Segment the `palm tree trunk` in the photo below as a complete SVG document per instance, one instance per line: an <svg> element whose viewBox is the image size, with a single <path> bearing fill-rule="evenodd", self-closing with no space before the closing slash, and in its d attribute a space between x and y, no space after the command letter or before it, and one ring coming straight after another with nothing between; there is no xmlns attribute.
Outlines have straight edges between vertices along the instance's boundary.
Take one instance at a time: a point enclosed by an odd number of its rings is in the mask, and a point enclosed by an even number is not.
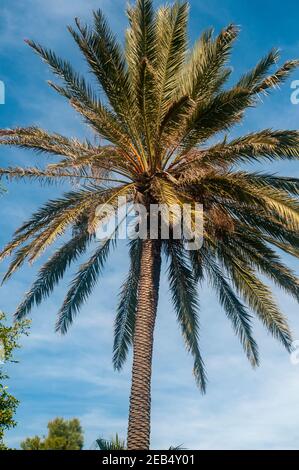
<svg viewBox="0 0 299 470"><path fill-rule="evenodd" d="M133 350L133 358L132 381L130 401L129 421L127 445L128 450L138 450L149 449L150 441L151 386L152 357L153 347L153 336L156 317L161 266L161 242L158 240L152 240L148 239L143 241L140 277L134 339Z"/></svg>

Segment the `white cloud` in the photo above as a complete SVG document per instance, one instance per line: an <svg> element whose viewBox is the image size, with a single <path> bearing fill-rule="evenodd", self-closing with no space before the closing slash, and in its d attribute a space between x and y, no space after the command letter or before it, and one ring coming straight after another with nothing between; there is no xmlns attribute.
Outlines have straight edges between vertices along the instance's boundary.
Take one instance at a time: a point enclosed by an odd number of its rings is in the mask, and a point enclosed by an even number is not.
<svg viewBox="0 0 299 470"><path fill-rule="evenodd" d="M165 397L164 406L161 401L154 407L153 424L153 447L162 448L172 444L184 444L191 449L298 449L298 439L297 424L299 417L298 401L299 385L299 368L290 370L276 364L264 365L262 374L253 388L239 365L237 369L240 384L235 383L240 389L236 396L231 389L232 400L229 390L221 389L212 391L212 400L207 397L189 397L181 394ZM227 364L224 356L223 361L224 375L221 381L224 385ZM244 382L248 388L244 387Z"/></svg>
<svg viewBox="0 0 299 470"><path fill-rule="evenodd" d="M53 44L60 44L60 35L67 25L72 23L75 17L80 17L87 20L91 18L92 11L101 8L105 11L107 15L113 13L112 18L114 25L119 24L119 12L124 16L124 9L126 2L122 0L83 0L52 0L50 3L43 0L27 0L25 4L16 0L11 0L2 4L1 15L2 30L1 41L1 48L4 54L8 46L20 47L23 39L35 37L37 34L40 41L47 41L51 40Z"/></svg>

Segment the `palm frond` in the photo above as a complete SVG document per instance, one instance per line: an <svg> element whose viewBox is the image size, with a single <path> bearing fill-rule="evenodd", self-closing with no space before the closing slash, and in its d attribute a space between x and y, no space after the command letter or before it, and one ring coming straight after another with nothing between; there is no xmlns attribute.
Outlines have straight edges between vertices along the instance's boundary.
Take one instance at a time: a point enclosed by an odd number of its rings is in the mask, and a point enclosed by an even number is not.
<svg viewBox="0 0 299 470"><path fill-rule="evenodd" d="M57 220L63 221L64 215L69 216L74 209L73 215L78 216L80 212L82 212L86 205L104 202L110 197L114 190L101 189L100 187L95 190L92 187L87 189L76 191L74 191L64 194L64 197L54 200L50 200L16 231L15 236L5 247L0 254L0 259L2 260L22 244L36 234L38 234L41 230L46 229Z"/></svg>
<svg viewBox="0 0 299 470"><path fill-rule="evenodd" d="M85 79L73 70L72 66L69 62L59 58L54 52L45 48L39 44L31 40L27 40L28 45L46 62L57 76L64 81L66 88L63 88L50 83L54 88L69 99L74 98L80 101L81 103L91 107L99 105L99 100L95 95L92 87L86 83Z"/></svg>
<svg viewBox="0 0 299 470"><path fill-rule="evenodd" d="M102 104L98 97L94 94L91 86L86 83L85 79L75 72L71 67L70 63L57 57L55 53L42 47L33 41L27 41L30 46L36 51L51 68L55 74L59 76L65 83L66 87L61 86L50 82L49 83L56 91L68 99L76 110L85 117L86 121L94 128L105 138L114 143L117 143L120 135L125 133L125 129L120 129L120 124L110 110ZM93 113L97 115L97 119L90 117Z"/></svg>
<svg viewBox="0 0 299 470"><path fill-rule="evenodd" d="M102 272L103 268L108 256L110 248L113 242L110 238L100 245L89 260L81 266L73 281L60 310L59 309L58 318L56 325L56 330L64 334L66 333L73 322L74 316L79 313L79 311L82 305L87 299L91 293L96 283L99 276Z"/></svg>
<svg viewBox="0 0 299 470"><path fill-rule="evenodd" d="M278 85L284 82L289 76L299 65L299 60L291 60L284 63L274 74L267 77L259 84L254 87L253 92L254 94L261 93L267 93L268 90L272 88L278 87Z"/></svg>
<svg viewBox="0 0 299 470"><path fill-rule="evenodd" d="M155 110L153 106L154 92L155 83L153 72L153 63L155 46L154 21L154 13L152 0L137 0L135 8L128 8L128 15L130 23L130 27L126 33L126 45L125 52L129 75L129 82L131 86L131 96L138 109L138 113L141 119L142 127L145 138L145 144L149 161L153 160L154 153L153 142L154 114ZM144 154L143 157L144 165L146 166L146 159Z"/></svg>
<svg viewBox="0 0 299 470"><path fill-rule="evenodd" d="M270 279L277 285L295 298L299 303L299 280L293 271L283 264L277 253L273 250L260 238L251 233L243 227L237 226L237 232L230 236L230 239L226 239L225 243L238 255L238 258L250 264L252 268L256 268Z"/></svg>
<svg viewBox="0 0 299 470"><path fill-rule="evenodd" d="M135 324L135 319L138 297L138 288L140 272L140 265L142 246L141 240L139 238L130 242L130 268L129 273L121 290L115 323L114 330L113 363L115 370L121 370L127 356L130 345L131 346L133 339Z"/></svg>
<svg viewBox="0 0 299 470"><path fill-rule="evenodd" d="M187 48L187 23L189 10L189 6L186 2L182 3L177 2L172 6L161 8L157 11L156 26L156 59L155 70L157 105L156 103L157 125L159 127L174 100Z"/></svg>
<svg viewBox="0 0 299 470"><path fill-rule="evenodd" d="M234 88L220 93L207 102L199 102L192 116L188 121L182 134L179 145L182 150L179 156L179 158L195 146L206 141L213 135L221 131L227 131L234 125L240 122L243 117L245 109L254 106L254 100L247 90L242 88Z"/></svg>
<svg viewBox="0 0 299 470"><path fill-rule="evenodd" d="M68 242L55 252L53 256L43 265L36 280L29 291L25 296L24 299L17 308L15 315L15 317L18 321L28 315L34 306L40 305L42 301L50 295L55 287L63 277L67 268L74 262L76 261L81 254L85 252L86 248L92 237L88 232L85 226L81 231Z"/></svg>
<svg viewBox="0 0 299 470"><path fill-rule="evenodd" d="M235 175L241 174L241 177L246 179L249 184L253 184L257 186L271 187L279 191L287 192L291 195L299 196L299 179L292 177L286 177L276 176L272 174L258 173L253 172L251 173L241 172L243 173L235 172Z"/></svg>
<svg viewBox="0 0 299 470"><path fill-rule="evenodd" d="M184 68L181 80L181 93L189 95L194 101L203 100L212 97L215 92L219 91L220 87L228 77L230 71L222 68L227 62L230 56L232 46L239 32L239 28L235 24L230 24L220 32L220 34L213 40L213 30L208 30L203 33L191 52L189 60Z"/></svg>
<svg viewBox="0 0 299 470"><path fill-rule="evenodd" d="M187 349L192 355L194 359L194 373L196 382L204 394L206 387L206 378L204 366L198 344L199 334L199 327L197 311L199 306L197 296L196 282L192 272L188 264L186 254L179 243L172 240L165 244L165 250L166 254L169 259L168 277L174 306Z"/></svg>
<svg viewBox="0 0 299 470"><path fill-rule="evenodd" d="M238 82L236 86L243 88L246 88L252 90L256 87L260 86L261 82L265 78L269 68L276 64L279 59L279 49L272 49L267 55L260 60L254 68L242 76Z"/></svg>
<svg viewBox="0 0 299 470"><path fill-rule="evenodd" d="M117 433L116 436L110 440L105 440L107 439L100 438L96 440L96 443L99 449L100 450L105 451L120 450L124 450L126 449L125 445L125 441L120 439Z"/></svg>
<svg viewBox="0 0 299 470"><path fill-rule="evenodd" d="M269 161L283 159L297 160L299 156L299 136L298 131L284 131L267 129L256 133L252 133L229 142L225 139L223 142L211 147L205 151L202 151L192 158L185 158L185 164L203 165L208 164L223 166L230 166L239 163L245 163L258 162L265 159Z"/></svg>
<svg viewBox="0 0 299 470"><path fill-rule="evenodd" d="M62 184L68 182L72 185L95 183L127 183L123 180L119 180L102 176L97 176L91 172L89 168L82 167L78 169L76 167L71 170L67 168L59 168L57 165L55 169L49 166L45 169L37 167L14 167L0 168L0 180L5 178L9 181L16 180L23 180L36 181L43 185Z"/></svg>
<svg viewBox="0 0 299 470"><path fill-rule="evenodd" d="M82 25L77 18L76 23L79 33L69 26L69 30L83 53L92 71L95 75L109 100L110 104L120 120L130 129L131 134L135 141L137 148L140 143L134 115L134 102L131 98L130 93L128 75L123 52L115 37L111 31L101 10L94 12L94 28L90 29L86 25Z"/></svg>
<svg viewBox="0 0 299 470"><path fill-rule="evenodd" d="M247 204L259 208L273 217L277 217L279 221L285 223L289 229L296 230L299 226L299 203L297 198L293 197L285 191L266 184L262 179L258 179L253 176L252 181L249 175L244 172L237 172L239 173L210 174L201 178L201 182L199 188L215 193L227 200L238 202L240 204ZM196 186L194 190L196 193Z"/></svg>
<svg viewBox="0 0 299 470"><path fill-rule="evenodd" d="M258 211L258 212L248 205L241 206L241 205L226 201L225 204L222 200L222 203L233 216L237 218L239 223L243 224L245 230L250 231L252 234L257 236L285 252L291 254L292 256L299 257L299 237L297 231L295 231L286 224L270 214L262 210Z"/></svg>
<svg viewBox="0 0 299 470"><path fill-rule="evenodd" d="M84 212L86 206L84 206L69 209L61 215L56 217L51 223L28 244L16 251L15 255L3 279L3 283L7 281L17 269L19 269L27 259L32 263L42 254L44 250L52 244L56 239L58 237L64 234L68 227L78 221ZM14 245L20 245L23 242L24 238L28 238L28 235L22 237L22 242L19 239L19 243L14 242ZM9 247L10 251L11 247ZM7 250L5 254L7 254Z"/></svg>
<svg viewBox="0 0 299 470"><path fill-rule="evenodd" d="M280 311L272 297L270 289L256 276L248 264L238 261L226 247L222 246L217 253L223 263L224 263L239 294L257 315L269 332L283 344L287 351L291 351L292 338L287 321Z"/></svg>
<svg viewBox="0 0 299 470"><path fill-rule="evenodd" d="M238 28L232 24L222 30L214 41L212 36L213 30L206 30L194 47L191 53L188 61L184 63L181 75L177 89L177 95L164 118L161 128L161 135L164 130L166 140L166 144L174 145L175 150L183 136L182 127L187 128L183 131L188 133L188 123L193 123L197 115L197 104L201 102L201 106L211 100L216 93L220 91L222 86L227 80L232 70L224 67L230 55L232 45L238 33Z"/></svg>
<svg viewBox="0 0 299 470"><path fill-rule="evenodd" d="M246 354L252 366L258 366L259 364L258 350L257 345L252 335L251 322L252 318L249 314L244 306L235 295L232 289L219 267L214 261L208 252L205 249L203 253L204 265L205 269L213 286L217 292L220 303L223 307L225 312L232 323L236 335L238 336Z"/></svg>
<svg viewBox="0 0 299 470"><path fill-rule="evenodd" d="M26 127L28 128L1 129L0 134L0 145L15 146L22 148L27 148L32 149L40 153L44 153L67 157L72 161L81 155L90 156L100 154L102 149L91 146L89 142L81 142L77 139L68 138L57 133L50 133L38 127Z"/></svg>

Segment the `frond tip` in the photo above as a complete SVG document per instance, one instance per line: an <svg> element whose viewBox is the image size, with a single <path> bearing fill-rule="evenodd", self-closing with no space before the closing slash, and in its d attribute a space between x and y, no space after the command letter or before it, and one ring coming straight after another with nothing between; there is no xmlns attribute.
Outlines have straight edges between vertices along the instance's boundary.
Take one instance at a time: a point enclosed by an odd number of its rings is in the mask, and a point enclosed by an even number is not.
<svg viewBox="0 0 299 470"><path fill-rule="evenodd" d="M194 368L193 370L196 382L204 394L206 390L206 375L203 361L201 355L198 342L199 338L199 326L197 310L199 306L198 304L196 283L192 272L188 264L186 253L181 244L174 241L170 241L164 245L166 254L169 259L168 277L174 306L186 346L187 350L191 353L194 359Z"/></svg>
<svg viewBox="0 0 299 470"><path fill-rule="evenodd" d="M58 314L58 319L56 325L56 331L65 334L72 323L75 315L77 314L81 306L91 293L96 283L98 277L101 273L109 252L109 250L111 243L110 239L99 246L99 247L88 261L81 266L76 276L72 282L71 287Z"/></svg>

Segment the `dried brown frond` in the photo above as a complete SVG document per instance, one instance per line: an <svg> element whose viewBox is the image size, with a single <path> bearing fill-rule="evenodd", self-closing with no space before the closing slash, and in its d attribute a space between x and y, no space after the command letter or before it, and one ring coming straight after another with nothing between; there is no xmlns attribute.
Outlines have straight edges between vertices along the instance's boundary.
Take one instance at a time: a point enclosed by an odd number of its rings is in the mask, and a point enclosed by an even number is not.
<svg viewBox="0 0 299 470"><path fill-rule="evenodd" d="M235 224L232 216L227 213L224 209L218 206L212 206L207 212L206 218L207 222L207 229L209 232L213 232L216 238L221 238L224 234L226 235L234 232L235 228Z"/></svg>

